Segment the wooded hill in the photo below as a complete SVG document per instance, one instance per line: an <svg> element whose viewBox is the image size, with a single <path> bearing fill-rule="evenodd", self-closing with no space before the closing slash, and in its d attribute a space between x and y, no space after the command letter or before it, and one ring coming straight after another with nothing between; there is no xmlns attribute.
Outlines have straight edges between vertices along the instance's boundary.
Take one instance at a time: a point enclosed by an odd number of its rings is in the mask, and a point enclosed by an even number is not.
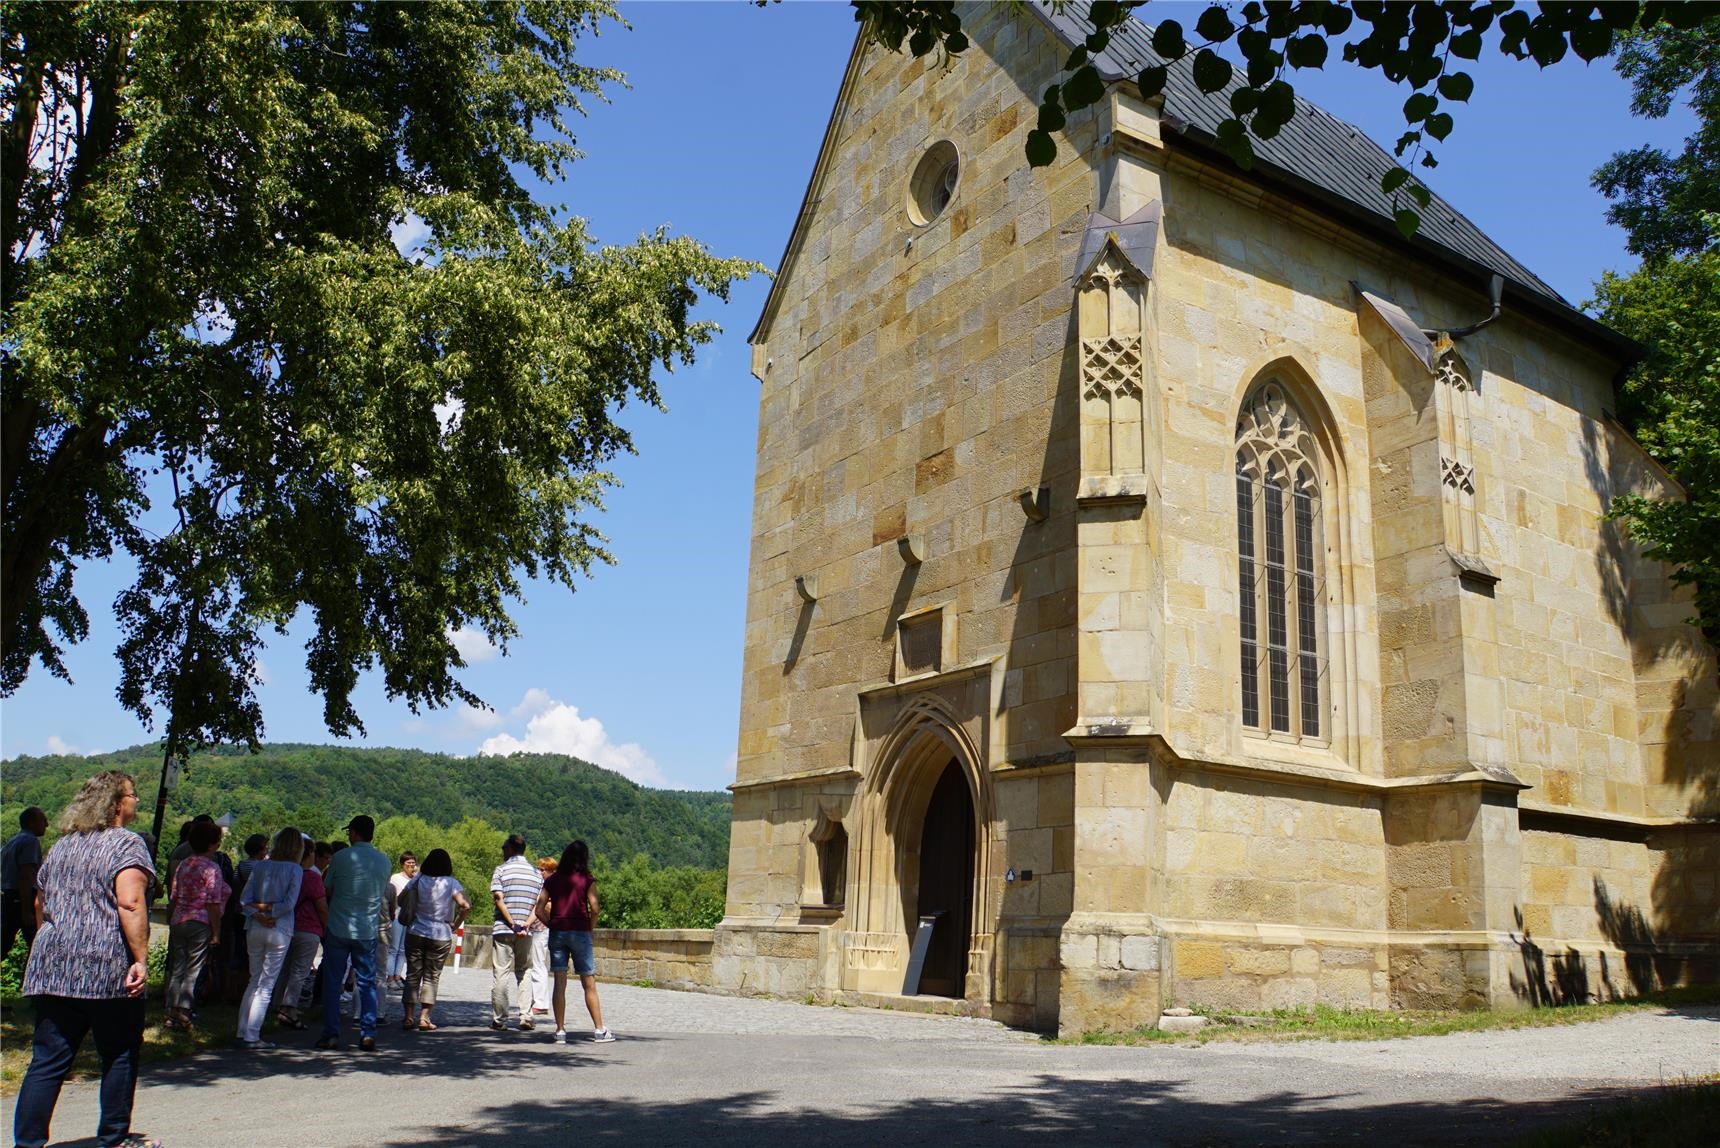
<svg viewBox="0 0 1720 1148"><path fill-rule="evenodd" d="M555 854L573 837L585 838L595 855L618 862L642 853L657 865L725 869L732 798L725 792L652 790L577 758L551 754L457 757L408 749L276 744L254 755L240 749L218 748L192 756L169 806L163 835L174 842L180 824L199 813L236 813L235 837L292 823L320 840L333 839L351 816L366 812L378 820L415 815L432 826L451 826L472 817L504 831L524 833L533 854ZM146 830L152 817L161 764L160 746L142 745L102 755L23 757L5 763L0 783L5 835L15 830L16 811L38 804L55 817L89 775L106 767L134 774L141 797L137 829Z"/></svg>

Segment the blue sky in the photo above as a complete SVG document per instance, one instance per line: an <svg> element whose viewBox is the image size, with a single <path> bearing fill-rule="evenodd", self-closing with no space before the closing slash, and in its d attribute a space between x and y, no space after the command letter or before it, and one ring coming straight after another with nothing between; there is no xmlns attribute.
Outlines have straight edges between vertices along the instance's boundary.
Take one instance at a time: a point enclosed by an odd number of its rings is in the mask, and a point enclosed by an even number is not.
<svg viewBox="0 0 1720 1148"><path fill-rule="evenodd" d="M477 645L465 681L495 709L411 713L367 680L355 699L371 745L404 745L457 754L524 748L573 753L651 784L717 789L733 780L757 407L746 342L768 287L762 277L737 287L729 304L702 308L725 329L694 365L665 378L666 415L631 407L625 414L639 453L614 467L625 485L611 493L601 524L619 561L570 593L539 583L515 614L522 633L504 659ZM698 238L716 253L777 264L803 193L854 35L850 6L833 4L653 3L622 6L632 31L615 26L585 48L588 60L621 68L631 84L575 126L585 159L544 195L588 219L602 241L623 243L660 224ZM1478 83L1429 183L1498 242L1575 303L1604 270L1630 267L1621 233L1604 223L1605 201L1587 185L1589 173L1613 151L1645 142L1672 144L1690 129L1688 117L1648 123L1629 116L1628 88L1607 65L1568 61L1546 71L1494 57L1471 69ZM71 686L39 671L0 708L0 755L106 751L152 737L114 701L116 632L109 607L130 571L98 563L80 571L78 591L93 620L91 638L70 652ZM328 742L319 701L306 691L302 624L266 649L261 695L270 742ZM1334 62L1325 73L1295 73L1297 90L1389 146L1401 131L1402 91ZM1201 6L1160 1L1145 10L1191 21Z"/></svg>

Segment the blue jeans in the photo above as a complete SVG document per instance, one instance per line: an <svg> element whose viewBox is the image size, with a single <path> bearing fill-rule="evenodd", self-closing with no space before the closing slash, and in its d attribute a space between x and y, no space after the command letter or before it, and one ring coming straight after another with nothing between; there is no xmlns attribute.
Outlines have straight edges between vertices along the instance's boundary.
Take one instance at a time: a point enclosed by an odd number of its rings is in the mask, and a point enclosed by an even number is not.
<svg viewBox="0 0 1720 1148"><path fill-rule="evenodd" d="M40 1148L48 1142L49 1126L63 1082L86 1035L93 1035L102 1066L97 1144L105 1146L119 1145L129 1134L145 1015L145 1001L141 998L84 999L42 995L33 998L36 1013L31 1062L19 1088L14 1117L14 1137L17 1148Z"/></svg>
<svg viewBox="0 0 1720 1148"><path fill-rule="evenodd" d="M548 942L552 972L566 972L571 961L575 975L581 977L595 975L593 936L590 931L567 931L551 930Z"/></svg>
<svg viewBox="0 0 1720 1148"><path fill-rule="evenodd" d="M338 1036L340 1020L340 996L349 958L355 973L361 1037L375 1037L378 1003L376 984L376 936L357 941L329 933L323 939L323 961L321 974L323 1018L322 1037Z"/></svg>

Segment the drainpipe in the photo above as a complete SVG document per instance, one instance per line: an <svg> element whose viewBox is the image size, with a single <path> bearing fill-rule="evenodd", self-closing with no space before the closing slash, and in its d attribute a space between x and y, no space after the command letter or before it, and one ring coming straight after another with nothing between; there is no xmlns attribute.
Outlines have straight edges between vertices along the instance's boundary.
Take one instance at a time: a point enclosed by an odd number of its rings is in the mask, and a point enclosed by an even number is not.
<svg viewBox="0 0 1720 1148"><path fill-rule="evenodd" d="M1469 326L1444 332L1433 329L1423 329L1423 334L1437 340L1441 334L1452 341L1473 334L1497 320L1501 316L1502 304L1503 275L1495 273L1489 278L1489 299L1491 306L1491 312L1487 317Z"/></svg>

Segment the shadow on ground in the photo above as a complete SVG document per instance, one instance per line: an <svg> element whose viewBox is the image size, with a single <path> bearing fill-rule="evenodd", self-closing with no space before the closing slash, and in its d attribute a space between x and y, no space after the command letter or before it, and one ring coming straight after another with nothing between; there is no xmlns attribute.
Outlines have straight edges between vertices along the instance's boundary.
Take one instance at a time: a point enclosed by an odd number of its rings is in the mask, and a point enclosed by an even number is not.
<svg viewBox="0 0 1720 1148"><path fill-rule="evenodd" d="M475 1107L468 1123L436 1127L382 1142L393 1148L493 1145L497 1128L506 1128L510 1148L546 1148L571 1144L712 1145L807 1144L823 1146L930 1144L942 1148L1019 1144L1094 1145L1306 1145L1390 1143L1395 1146L1505 1143L1582 1118L1594 1105L1625 1099L1627 1090L1592 1092L1558 1102L1465 1101L1446 1104L1420 1102L1344 1108L1345 1098L1278 1091L1236 1106L1188 1100L1181 1085L1152 1081L1107 1083L1042 1074L1032 1084L977 1099L920 1099L857 1112L784 1111L769 1090L669 1103L638 1103L595 1096Z"/></svg>

